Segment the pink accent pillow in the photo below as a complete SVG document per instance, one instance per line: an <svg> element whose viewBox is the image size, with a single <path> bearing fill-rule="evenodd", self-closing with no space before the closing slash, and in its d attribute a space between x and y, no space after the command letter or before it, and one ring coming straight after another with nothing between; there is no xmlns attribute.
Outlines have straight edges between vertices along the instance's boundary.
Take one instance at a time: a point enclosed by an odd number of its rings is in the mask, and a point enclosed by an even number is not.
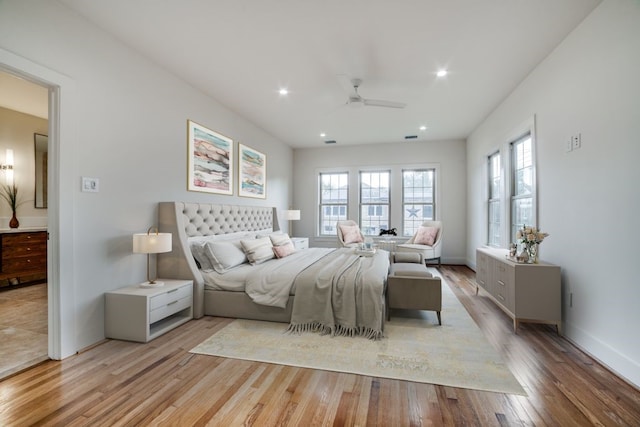
<svg viewBox="0 0 640 427"><path fill-rule="evenodd" d="M414 241L415 244L422 244L432 246L435 242L438 232L438 227L430 227L420 226L416 234Z"/></svg>
<svg viewBox="0 0 640 427"><path fill-rule="evenodd" d="M293 244L293 243L290 242L283 245L273 247L273 251L276 257L279 258L283 258L290 255L295 252L295 248Z"/></svg>
<svg viewBox="0 0 640 427"><path fill-rule="evenodd" d="M343 240L345 244L356 243L363 242L363 239L359 231L359 227L356 225L341 225L339 226L343 236Z"/></svg>

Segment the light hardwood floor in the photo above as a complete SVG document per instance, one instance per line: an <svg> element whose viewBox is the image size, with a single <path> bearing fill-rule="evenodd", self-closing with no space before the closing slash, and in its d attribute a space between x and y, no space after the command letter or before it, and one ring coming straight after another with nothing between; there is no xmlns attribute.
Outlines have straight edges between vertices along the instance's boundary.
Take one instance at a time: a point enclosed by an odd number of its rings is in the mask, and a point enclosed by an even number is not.
<svg viewBox="0 0 640 427"><path fill-rule="evenodd" d="M0 291L0 379L38 363L48 358L47 283Z"/></svg>
<svg viewBox="0 0 640 427"><path fill-rule="evenodd" d="M147 344L109 341L61 362L49 361L0 382L0 426L45 425L66 426L85 425L163 425L180 426L203 425L276 425L309 426L313 425L452 426L566 426L609 425L640 426L640 393L556 334L553 328L545 325L523 324L516 336L512 330L512 322L482 293L475 297L474 272L465 267L443 266L440 271L491 343L497 348L528 393L527 397L291 367L191 354L187 351L228 323L229 319L207 317L191 322Z"/></svg>

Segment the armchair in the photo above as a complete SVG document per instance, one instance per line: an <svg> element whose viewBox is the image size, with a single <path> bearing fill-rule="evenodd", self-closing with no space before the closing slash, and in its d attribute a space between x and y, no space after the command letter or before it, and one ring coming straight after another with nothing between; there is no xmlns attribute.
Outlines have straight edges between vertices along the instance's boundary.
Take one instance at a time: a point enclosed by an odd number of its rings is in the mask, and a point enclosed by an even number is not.
<svg viewBox="0 0 640 427"><path fill-rule="evenodd" d="M429 221L422 222L422 224L412 238L402 244L398 244L396 248L396 252L416 252L422 254L426 265L428 260L437 260L439 268L441 265L442 239L443 233L442 221Z"/></svg>
<svg viewBox="0 0 640 427"><path fill-rule="evenodd" d="M364 237L360 231L358 223L352 220L345 220L341 221L338 221L336 226L338 239L341 247L357 247L360 243L364 242Z"/></svg>

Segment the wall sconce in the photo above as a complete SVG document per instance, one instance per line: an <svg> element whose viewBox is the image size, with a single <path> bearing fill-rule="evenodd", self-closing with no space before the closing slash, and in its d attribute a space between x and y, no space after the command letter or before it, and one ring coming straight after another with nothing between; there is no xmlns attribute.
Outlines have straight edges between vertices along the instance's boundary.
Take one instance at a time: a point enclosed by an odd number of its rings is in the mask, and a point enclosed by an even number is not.
<svg viewBox="0 0 640 427"><path fill-rule="evenodd" d="M289 233L291 236L292 230L292 221L296 220L296 221L301 219L301 217L300 210L283 210L284 218L285 219L289 221Z"/></svg>
<svg viewBox="0 0 640 427"><path fill-rule="evenodd" d="M147 282L141 284L140 287L161 287L165 283L156 281L157 277L152 280L150 274L150 254L155 253L162 253L171 252L172 248L172 233L159 233L157 227L150 227L146 233L138 233L133 235L133 253L147 253Z"/></svg>
<svg viewBox="0 0 640 427"><path fill-rule="evenodd" d="M5 157L5 164L0 164L0 169L5 171L5 179L7 185L12 185L14 180L13 172L14 162L14 153L12 149L7 149Z"/></svg>

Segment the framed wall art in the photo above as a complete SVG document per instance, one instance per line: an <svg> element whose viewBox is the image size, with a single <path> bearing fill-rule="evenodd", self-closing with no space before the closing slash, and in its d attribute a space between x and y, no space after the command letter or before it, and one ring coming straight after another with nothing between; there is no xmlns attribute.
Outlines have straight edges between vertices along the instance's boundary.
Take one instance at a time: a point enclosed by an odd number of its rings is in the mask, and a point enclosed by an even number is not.
<svg viewBox="0 0 640 427"><path fill-rule="evenodd" d="M232 139L211 130L188 119L188 190L228 195L233 195L233 167L234 163L233 154L234 143Z"/></svg>
<svg viewBox="0 0 640 427"><path fill-rule="evenodd" d="M258 198L266 199L266 155L242 144L239 144L239 196Z"/></svg>

